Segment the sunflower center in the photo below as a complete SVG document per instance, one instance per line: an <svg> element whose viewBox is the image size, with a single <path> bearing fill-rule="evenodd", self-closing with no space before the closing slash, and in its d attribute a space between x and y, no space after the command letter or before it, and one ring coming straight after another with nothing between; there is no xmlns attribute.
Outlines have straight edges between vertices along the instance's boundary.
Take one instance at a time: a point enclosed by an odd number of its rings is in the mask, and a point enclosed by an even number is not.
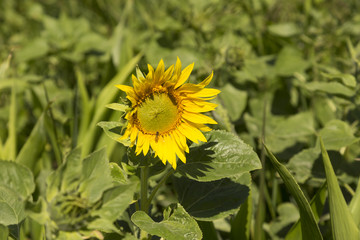
<svg viewBox="0 0 360 240"><path fill-rule="evenodd" d="M137 116L142 129L149 133L153 134L166 132L172 128L176 124L178 117L178 112L179 114L178 108L174 100L171 99L168 94L164 93L155 94L145 100L141 105L138 110Z"/></svg>

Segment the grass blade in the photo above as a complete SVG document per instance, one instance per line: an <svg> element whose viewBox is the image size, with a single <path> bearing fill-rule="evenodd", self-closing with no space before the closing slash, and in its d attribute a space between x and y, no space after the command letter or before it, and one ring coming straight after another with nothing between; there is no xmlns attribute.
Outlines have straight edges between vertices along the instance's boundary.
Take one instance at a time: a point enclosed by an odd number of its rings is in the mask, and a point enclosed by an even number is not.
<svg viewBox="0 0 360 240"><path fill-rule="evenodd" d="M360 227L360 177L359 180L355 194L352 199L349 206L351 212L354 219L355 224L359 227L358 228Z"/></svg>
<svg viewBox="0 0 360 240"><path fill-rule="evenodd" d="M269 156L270 161L283 180L288 190L296 201L299 208L301 224L302 228L301 227L303 239L313 239L311 240L323 239L313 213L311 209L310 205L300 187L297 183L294 178L283 164L281 164L265 145L266 150Z"/></svg>
<svg viewBox="0 0 360 240"><path fill-rule="evenodd" d="M326 188L326 181L317 192L313 198L310 203L311 208L314 214L315 220L318 221L323 210L323 209L325 202L327 193ZM302 240L301 225L301 223L300 218L293 226L286 235L285 240Z"/></svg>
<svg viewBox="0 0 360 240"><path fill-rule="evenodd" d="M42 153L46 143L46 136L44 120L44 113L43 113L38 120L31 133L27 140L20 151L15 161L26 166L32 170L34 170L36 162L38 161Z"/></svg>
<svg viewBox="0 0 360 240"><path fill-rule="evenodd" d="M359 239L359 230L356 225L348 207L342 193L338 182L330 161L329 157L322 140L320 136L320 143L323 161L325 170L328 189L329 196L330 216L331 223L332 229L333 239L337 240L348 239Z"/></svg>

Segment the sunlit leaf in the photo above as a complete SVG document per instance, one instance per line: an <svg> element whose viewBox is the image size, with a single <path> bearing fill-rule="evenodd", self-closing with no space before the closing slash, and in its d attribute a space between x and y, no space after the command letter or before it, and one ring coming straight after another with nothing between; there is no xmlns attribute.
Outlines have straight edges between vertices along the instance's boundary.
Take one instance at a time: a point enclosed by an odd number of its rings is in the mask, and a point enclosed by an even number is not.
<svg viewBox="0 0 360 240"><path fill-rule="evenodd" d="M150 234L162 237L168 240L188 239L194 240L198 240L202 239L202 233L196 222L185 210L180 204L174 204L165 209L163 214L164 216L164 220L158 223L153 221L145 212L141 211L137 211L132 215L131 220L141 229L149 233Z"/></svg>
<svg viewBox="0 0 360 240"><path fill-rule="evenodd" d="M0 186L4 186L11 189L24 199L31 195L35 188L35 185L32 172L26 167L15 162L9 161L0 161Z"/></svg>
<svg viewBox="0 0 360 240"><path fill-rule="evenodd" d="M25 214L24 203L21 199L21 195L18 194L14 191L9 188L4 186L0 186L0 224L7 226L10 225L14 225L18 224L24 219L26 215Z"/></svg>

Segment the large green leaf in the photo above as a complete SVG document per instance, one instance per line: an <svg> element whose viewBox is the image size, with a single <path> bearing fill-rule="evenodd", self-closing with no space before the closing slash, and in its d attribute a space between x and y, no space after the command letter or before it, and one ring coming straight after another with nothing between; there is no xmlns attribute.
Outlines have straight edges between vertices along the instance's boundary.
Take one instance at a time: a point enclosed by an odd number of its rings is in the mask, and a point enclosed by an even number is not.
<svg viewBox="0 0 360 240"><path fill-rule="evenodd" d="M14 191L20 196L24 199L31 195L35 188L35 185L32 172L26 167L15 162L5 161L0 161L0 186L4 186L10 188Z"/></svg>
<svg viewBox="0 0 360 240"><path fill-rule="evenodd" d="M220 180L208 182L199 182L184 177L174 178L174 184L178 197L179 201L189 214L197 219L197 220L210 221L222 218L235 213L239 210L240 205L245 202L249 194L249 187L251 180L249 173L245 173L232 179L225 178Z"/></svg>
<svg viewBox="0 0 360 240"><path fill-rule="evenodd" d="M324 144L328 150L339 150L343 147L346 147L360 140L360 138L355 137L354 134L355 129L352 129L347 122L345 122L337 119L327 122L323 129L321 129L319 133L321 136L323 140Z"/></svg>
<svg viewBox="0 0 360 240"><path fill-rule="evenodd" d="M356 225L340 189L340 187L333 169L327 152L325 148L324 143L320 137L320 143L323 161L325 169L328 189L329 197L330 217L332 229L333 238L336 240L345 239L359 239L360 235L359 230Z"/></svg>
<svg viewBox="0 0 360 240"><path fill-rule="evenodd" d="M265 145L265 147L267 152L270 160L272 164L283 180L288 190L295 199L299 208L300 216L302 227L302 233L303 239L323 239L321 234L313 213L309 204L300 187L296 182L294 178L286 168L283 164L281 164L269 150Z"/></svg>
<svg viewBox="0 0 360 240"><path fill-rule="evenodd" d="M25 217L26 216L25 214L24 203L21 199L21 196L16 192L7 187L3 186L0 186L0 224L7 226L10 225L16 225L20 223Z"/></svg>
<svg viewBox="0 0 360 240"><path fill-rule="evenodd" d="M198 240L202 239L202 233L196 222L185 210L180 204L173 204L163 211L164 218L162 222L154 222L145 212L141 211L137 211L132 215L131 220L141 229L152 235L155 235L164 238L168 240L176 240L181 239Z"/></svg>
<svg viewBox="0 0 360 240"><path fill-rule="evenodd" d="M209 139L207 143L194 144L190 149L190 152L187 157L187 164L179 164L177 171L188 178L200 181L212 181L222 179L222 178L236 176L246 172L261 168L261 164L257 155L250 146L246 144L234 134L223 131L212 131L204 135Z"/></svg>

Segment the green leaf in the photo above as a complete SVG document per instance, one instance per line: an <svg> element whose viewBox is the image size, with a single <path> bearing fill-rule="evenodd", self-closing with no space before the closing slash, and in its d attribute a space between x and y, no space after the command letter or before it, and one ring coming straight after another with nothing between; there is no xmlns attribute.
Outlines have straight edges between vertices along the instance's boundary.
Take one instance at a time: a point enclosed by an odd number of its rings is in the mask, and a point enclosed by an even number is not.
<svg viewBox="0 0 360 240"><path fill-rule="evenodd" d="M252 218L252 198L251 191L250 189L249 195L246 201L241 205L240 209L236 215L232 220L231 223L231 227L230 238L231 240L244 239L250 239L251 220Z"/></svg>
<svg viewBox="0 0 360 240"><path fill-rule="evenodd" d="M94 216L99 216L112 222L116 220L129 206L133 200L133 196L136 191L138 191L138 182L131 182L125 185L120 185L110 189L104 192L102 200L103 202L102 207L98 210L95 211L91 214Z"/></svg>
<svg viewBox="0 0 360 240"><path fill-rule="evenodd" d="M76 232L70 232L60 231L58 236L57 236L56 240L83 240L83 238L80 233Z"/></svg>
<svg viewBox="0 0 360 240"><path fill-rule="evenodd" d="M273 24L268 27L269 32L272 34L277 35L283 37L290 37L296 35L300 33L299 29L293 22L289 22L287 23L283 23Z"/></svg>
<svg viewBox="0 0 360 240"><path fill-rule="evenodd" d="M336 239L358 239L360 235L359 230L356 225L340 189L340 187L333 169L327 152L322 139L320 136L320 144L322 155L324 165L325 169L327 183L329 196L330 218L331 222L333 238Z"/></svg>
<svg viewBox="0 0 360 240"><path fill-rule="evenodd" d="M269 150L265 145L265 147L267 152L270 160L272 164L283 180L288 190L295 199L299 208L300 216L302 227L302 233L303 239L323 239L321 234L313 213L309 204L298 184L296 182L294 178L286 168L285 166L281 164Z"/></svg>
<svg viewBox="0 0 360 240"><path fill-rule="evenodd" d="M106 107L113 110L124 112L126 112L127 108L128 109L130 108L126 105L118 103L110 103L112 104L107 104Z"/></svg>
<svg viewBox="0 0 360 240"><path fill-rule="evenodd" d="M271 239L276 239L278 235L280 235L281 230L285 228L299 219L299 213L296 207L293 203L286 202L278 205L277 209L278 215L278 217L269 223L265 223L264 226L264 230L270 235Z"/></svg>
<svg viewBox="0 0 360 240"><path fill-rule="evenodd" d="M348 123L337 119L330 121L325 125L323 129L320 130L319 135L322 137L324 144L328 150L339 150L343 147L346 147L360 140L360 138L356 138L354 135L355 130L350 127Z"/></svg>
<svg viewBox="0 0 360 240"><path fill-rule="evenodd" d="M184 207L189 214L198 220L206 221L210 221L226 217L237 212L241 204L245 202L249 194L249 187L251 180L249 172L235 178L229 179L227 178L215 181L207 182L199 182L184 177L178 178L174 178L174 185L179 201Z"/></svg>
<svg viewBox="0 0 360 240"><path fill-rule="evenodd" d="M310 82L305 84L305 88L309 90L314 92L317 91L328 93L330 94L341 95L348 97L354 96L355 92L354 90L347 87L340 83L336 82L322 82L316 81L314 82Z"/></svg>
<svg viewBox="0 0 360 240"><path fill-rule="evenodd" d="M76 66L75 68L75 72L76 76L78 89L80 94L80 99L75 101L80 101L81 103L81 116L79 126L79 130L77 138L78 141L82 141L84 136L88 130L88 126L91 120L91 107L92 107L94 103L94 99L90 100L89 97L86 86L86 83L84 74L80 69L80 68Z"/></svg>
<svg viewBox="0 0 360 240"><path fill-rule="evenodd" d="M203 235L203 239L212 240L218 240L217 232L215 228L214 223L210 221L197 221L198 224L201 230Z"/></svg>
<svg viewBox="0 0 360 240"><path fill-rule="evenodd" d="M315 134L314 120L313 116L311 112L300 112L300 113L292 115L289 117L285 118L281 116L267 115L266 134L266 143L274 152L279 153L290 147L294 145L298 142L307 142L308 137ZM244 119L245 117L246 124L252 136L257 137L261 135L262 123L261 116L250 116L249 114L245 114Z"/></svg>
<svg viewBox="0 0 360 240"><path fill-rule="evenodd" d="M0 224L7 226L12 225L16 225L20 223L25 217L24 203L21 200L21 195L7 187L3 186L0 186Z"/></svg>
<svg viewBox="0 0 360 240"><path fill-rule="evenodd" d="M47 208L48 206L46 202L42 196L40 196L37 202L33 203L27 203L26 208L26 212L30 218L38 223L38 224L45 225L48 220L49 222L49 215L47 211L48 210Z"/></svg>
<svg viewBox="0 0 360 240"><path fill-rule="evenodd" d="M92 221L86 226L88 228L86 229L91 229L99 231L100 230L104 232L109 233L115 232L116 233L121 234L120 230L114 225L114 222L109 220L105 218L96 218L96 219Z"/></svg>
<svg viewBox="0 0 360 240"><path fill-rule="evenodd" d="M347 86L351 87L355 87L356 85L356 80L354 76L350 74L338 73L322 73L323 76L332 79L341 79L343 83Z"/></svg>
<svg viewBox="0 0 360 240"><path fill-rule="evenodd" d="M257 169L261 169L261 164L257 155L250 146L244 143L243 141L233 134L225 131L212 131L205 134L208 140L207 143L194 144L190 149L187 159L187 164L179 164L177 171L181 174L191 179L199 181L212 181L222 179L222 178L235 176Z"/></svg>
<svg viewBox="0 0 360 240"><path fill-rule="evenodd" d="M287 76L292 75L296 72L302 72L306 70L309 66L309 61L304 60L302 56L302 54L299 50L289 46L285 46L280 52L277 59L275 66L275 70L277 74L284 76Z"/></svg>
<svg viewBox="0 0 360 240"><path fill-rule="evenodd" d="M82 167L82 177L79 189L82 197L88 199L88 201L92 203L98 201L101 197L103 192L108 188L112 187L112 179L110 173L109 163L107 158L106 149L101 149L91 154L83 160Z"/></svg>
<svg viewBox="0 0 360 240"><path fill-rule="evenodd" d="M315 196L312 199L310 203L312 211L313 211L314 215L316 221L319 221L319 219L323 211L323 206L324 208L327 193L326 190L326 181L317 192ZM302 240L301 219L299 219L293 226L287 234L285 238L285 240Z"/></svg>
<svg viewBox="0 0 360 240"><path fill-rule="evenodd" d="M4 186L9 188L16 192L22 199L26 199L35 189L35 185L32 172L26 167L15 162L5 161L0 161L0 186Z"/></svg>
<svg viewBox="0 0 360 240"><path fill-rule="evenodd" d="M247 93L248 92L239 90L231 85L232 84L227 84L222 88L221 89L221 93L220 97L224 105L228 111L231 121L235 121L239 119L245 108L247 104Z"/></svg>
<svg viewBox="0 0 360 240"><path fill-rule="evenodd" d="M145 212L141 211L137 211L132 215L131 220L141 229L152 235L158 236L168 240L189 239L189 240L202 239L202 233L196 222L185 210L180 204L173 204L164 210L164 220L158 223L153 221Z"/></svg>
<svg viewBox="0 0 360 240"><path fill-rule="evenodd" d="M16 159L16 162L26 166L31 169L34 170L36 164L40 157L43 152L46 142L46 135L44 123L44 113L43 113L38 120L36 124L32 130L30 135L21 149Z"/></svg>
<svg viewBox="0 0 360 240"><path fill-rule="evenodd" d="M130 143L129 139L121 140L122 135L118 133L120 133L124 127L124 124L120 122L109 122L103 121L98 123L97 122L97 126L101 127L104 131L107 136L116 141L124 145L125 146L129 146L130 144Z"/></svg>
<svg viewBox="0 0 360 240"><path fill-rule="evenodd" d="M119 167L119 165L113 162L110 162L111 175L113 180L113 181L118 182L125 183L127 178L127 174L126 174L125 170Z"/></svg>
<svg viewBox="0 0 360 240"><path fill-rule="evenodd" d="M0 239L8 239L9 233L9 231L7 227L1 224L0 225Z"/></svg>
<svg viewBox="0 0 360 240"><path fill-rule="evenodd" d="M300 152L296 154L291 158L287 164L288 169L293 173L294 177L298 183L305 183L311 176L312 178L312 171L313 165L316 159L320 158L320 150L317 148L308 148L310 149L305 149Z"/></svg>
<svg viewBox="0 0 360 240"><path fill-rule="evenodd" d="M357 188L355 194L352 199L350 203L349 208L354 219L355 224L357 225L360 230L360 177L358 183Z"/></svg>
<svg viewBox="0 0 360 240"><path fill-rule="evenodd" d="M48 52L49 51L49 47L46 40L43 38L38 38L31 41L24 47L18 51L17 50L16 57L16 61L19 62L24 62L28 61L45 56Z"/></svg>
<svg viewBox="0 0 360 240"><path fill-rule="evenodd" d="M61 177L62 179L60 191L63 192L71 192L72 190L76 191L81 177L82 167L83 169L81 158L81 148L77 148L73 150L66 156L66 163L62 165L60 169L64 169Z"/></svg>

